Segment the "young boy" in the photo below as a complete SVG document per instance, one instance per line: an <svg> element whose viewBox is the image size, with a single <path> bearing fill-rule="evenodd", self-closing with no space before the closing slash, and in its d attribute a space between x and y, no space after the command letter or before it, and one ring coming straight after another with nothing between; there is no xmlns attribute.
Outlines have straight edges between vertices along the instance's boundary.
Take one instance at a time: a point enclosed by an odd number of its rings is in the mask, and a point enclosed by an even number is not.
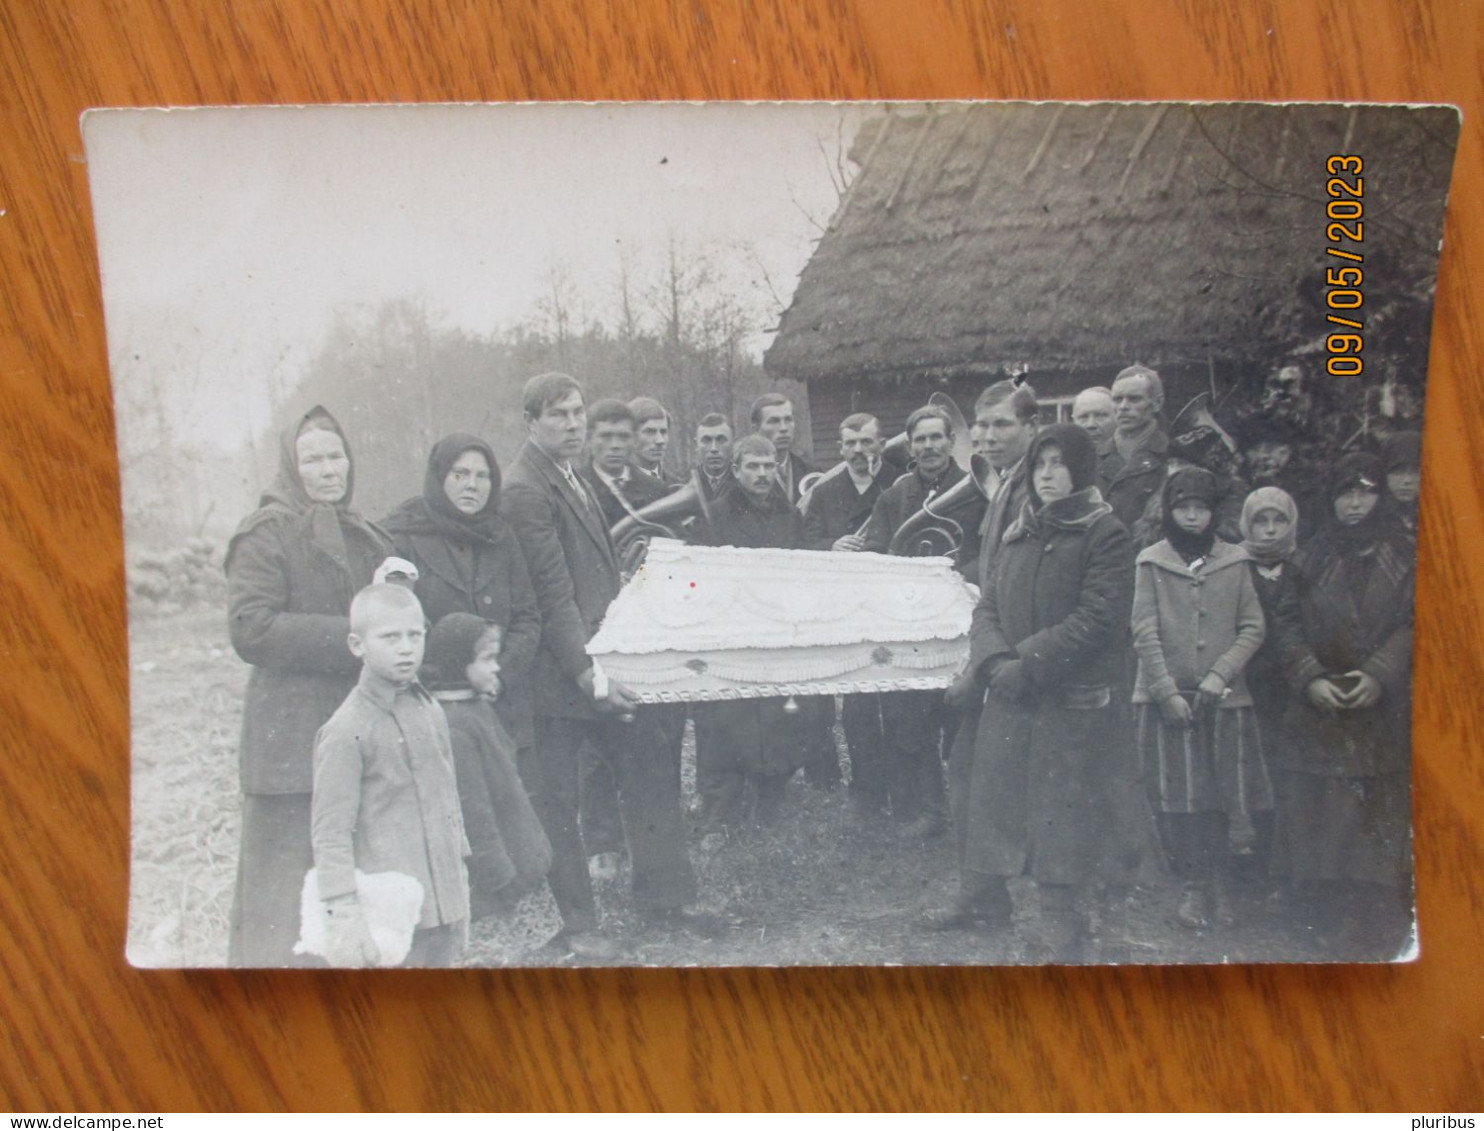
<svg viewBox="0 0 1484 1131"><path fill-rule="evenodd" d="M364 663L357 686L318 734L315 747L312 808L312 839L321 897L327 908L327 957L334 966L376 965L380 956L357 898L355 873L400 872L419 880L425 900L404 966L450 966L462 951L469 913L469 891L463 858L470 853L464 833L448 729L444 714L416 678L424 654L425 618L416 596L406 587L383 583L363 588L351 602L349 650Z"/></svg>

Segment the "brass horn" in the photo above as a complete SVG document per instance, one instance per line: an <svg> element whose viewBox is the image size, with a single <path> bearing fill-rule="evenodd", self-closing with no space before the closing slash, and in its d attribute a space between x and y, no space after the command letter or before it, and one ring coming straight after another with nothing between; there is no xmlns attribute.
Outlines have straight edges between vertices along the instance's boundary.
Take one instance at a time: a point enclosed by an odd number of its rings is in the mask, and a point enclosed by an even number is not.
<svg viewBox="0 0 1484 1131"><path fill-rule="evenodd" d="M667 495L631 512L609 529L625 576L632 574L642 562L650 540L655 537L682 538L679 528L684 519L698 519L710 523L710 505L699 481L699 472L693 472L691 479Z"/></svg>
<svg viewBox="0 0 1484 1131"><path fill-rule="evenodd" d="M935 392L928 398L928 405L942 409L951 421L954 435L953 458L962 467L968 467L972 449L968 426L955 401L945 393ZM801 512L807 513L808 497L813 490L822 484L845 473L848 465L843 460L824 471L810 473L799 481L800 496L797 506ZM911 469L911 459L906 453L909 440L904 430L883 444L882 457L885 462Z"/></svg>
<svg viewBox="0 0 1484 1131"><path fill-rule="evenodd" d="M1209 432L1215 435L1233 456L1240 450L1237 442L1218 422L1212 410L1212 394L1203 391L1191 399L1175 417L1169 428L1169 435L1177 442L1184 441L1188 443L1198 438L1202 433Z"/></svg>
<svg viewBox="0 0 1484 1131"><path fill-rule="evenodd" d="M962 525L946 513L972 499L975 494L987 500L995 482L995 471L983 456L976 454L969 457L969 474L942 493L929 495L919 510L905 521L890 540L887 551L890 555L915 557L942 556L956 560L963 546L964 530Z"/></svg>

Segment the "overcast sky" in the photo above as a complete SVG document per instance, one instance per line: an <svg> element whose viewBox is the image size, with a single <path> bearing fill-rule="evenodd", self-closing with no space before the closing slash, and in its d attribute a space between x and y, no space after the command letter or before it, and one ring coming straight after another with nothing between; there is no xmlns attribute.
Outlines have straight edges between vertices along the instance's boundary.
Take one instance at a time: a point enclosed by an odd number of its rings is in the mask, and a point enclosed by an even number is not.
<svg viewBox="0 0 1484 1131"><path fill-rule="evenodd" d="M862 112L825 105L602 107L533 105L274 108L105 112L89 115L84 128L101 259L111 362L116 382L154 373L164 377L176 419L205 439L233 448L267 420L269 381L291 387L339 311L410 297L457 326L483 334L529 317L558 262L588 308L601 316L611 305L621 253L641 263L676 239L684 246L747 249L786 301L837 198L830 170L839 137L848 145Z"/></svg>

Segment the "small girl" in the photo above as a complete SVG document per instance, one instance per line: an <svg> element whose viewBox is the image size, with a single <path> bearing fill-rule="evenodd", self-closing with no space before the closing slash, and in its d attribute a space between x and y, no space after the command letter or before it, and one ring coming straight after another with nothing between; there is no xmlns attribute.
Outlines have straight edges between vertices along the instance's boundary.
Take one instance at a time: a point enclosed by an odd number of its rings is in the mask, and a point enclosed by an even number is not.
<svg viewBox="0 0 1484 1131"><path fill-rule="evenodd" d="M551 848L519 778L515 760L515 743L495 713L494 703L501 693L499 660L503 629L469 613L450 613L439 620L430 633L427 646L428 675L433 695L442 705L448 721L465 830L473 854L469 860L472 920L508 909L546 875L551 863Z"/></svg>
<svg viewBox="0 0 1484 1131"><path fill-rule="evenodd" d="M1216 538L1213 523L1220 492L1214 475L1200 468L1186 467L1169 476L1162 492L1162 540L1137 556L1132 628L1139 666L1133 698L1138 713L1138 740L1145 778L1168 859L1184 885L1176 917L1181 925L1199 930L1218 913L1218 863L1225 860L1232 829L1272 811L1273 797L1244 670L1264 639L1265 621L1249 572L1247 551Z"/></svg>
<svg viewBox="0 0 1484 1131"><path fill-rule="evenodd" d="M1267 485L1251 492L1244 501L1240 522L1243 548L1249 554L1252 579L1268 626L1275 626L1280 611L1297 599L1298 568L1294 561L1300 520L1297 502L1283 489ZM1289 696L1288 686L1282 667L1277 633L1271 629L1246 671L1246 681L1252 697L1267 748L1275 750Z"/></svg>

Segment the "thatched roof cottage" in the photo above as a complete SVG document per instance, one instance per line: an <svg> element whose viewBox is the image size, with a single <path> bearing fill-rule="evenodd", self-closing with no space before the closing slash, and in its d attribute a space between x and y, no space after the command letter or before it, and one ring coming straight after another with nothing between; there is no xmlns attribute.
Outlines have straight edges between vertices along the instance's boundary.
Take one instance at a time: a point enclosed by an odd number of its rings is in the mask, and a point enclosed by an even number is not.
<svg viewBox="0 0 1484 1131"><path fill-rule="evenodd" d="M836 423L851 410L875 410L891 434L933 390L946 390L968 412L979 389L1002 374L1026 373L1045 401L1065 403L1082 387L1109 382L1119 368L1140 360L1165 374L1172 408L1214 384L1218 396L1259 388L1265 371L1284 355L1324 348L1324 268L1341 262L1326 256L1327 156L1358 153L1364 160L1366 382L1422 379L1447 175L1459 120L1451 109L1247 104L913 104L890 108L860 129L850 156L859 169L801 278L764 363L773 376L807 381L815 450L833 454Z"/></svg>

